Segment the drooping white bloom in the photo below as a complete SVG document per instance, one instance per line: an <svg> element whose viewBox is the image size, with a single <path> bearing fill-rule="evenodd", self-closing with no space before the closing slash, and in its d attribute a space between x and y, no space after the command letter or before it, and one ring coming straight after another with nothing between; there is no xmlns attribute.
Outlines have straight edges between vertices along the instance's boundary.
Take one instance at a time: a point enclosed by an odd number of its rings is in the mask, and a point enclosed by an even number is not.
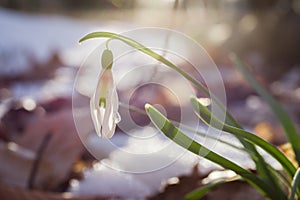
<svg viewBox="0 0 300 200"><path fill-rule="evenodd" d="M105 138L111 138L115 132L116 124L121 120L120 116L118 112L118 97L111 68L112 64L106 65L107 63L103 62L103 57L106 56L105 51L102 56L102 66L103 68L98 80L97 86L95 90L93 95L90 100L90 104L91 114L95 129L98 135L99 136ZM108 50L104 50L110 52L109 56L111 56L111 61L112 63L112 53Z"/></svg>

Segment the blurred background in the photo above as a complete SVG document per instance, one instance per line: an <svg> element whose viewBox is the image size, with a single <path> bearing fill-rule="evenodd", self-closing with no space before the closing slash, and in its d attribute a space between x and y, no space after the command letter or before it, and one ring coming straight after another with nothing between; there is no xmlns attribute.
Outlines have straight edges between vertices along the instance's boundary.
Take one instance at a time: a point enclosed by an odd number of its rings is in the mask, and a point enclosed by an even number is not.
<svg viewBox="0 0 300 200"><path fill-rule="evenodd" d="M72 94L76 73L86 57L98 44L90 42L83 45L78 45L78 40L84 35L92 31L110 31L118 33L140 27L159 27L173 29L184 33L200 43L216 63L223 77L227 96L228 107L242 124L274 144L281 144L285 142L281 129L268 107L245 82L238 72L233 68L227 54L234 51L250 66L251 70L261 82L285 107L299 127L300 115L300 0L152 0L50 0L0 0L0 142L0 164L0 184L58 192L66 192L70 186L78 184L83 168L91 167L96 161L83 147L79 139L74 125L72 113ZM168 95L163 90L155 88L154 102L170 106L166 109L175 119L179 118L176 106L170 105ZM146 99L137 99L134 94L130 102L141 109ZM156 188L150 191L144 189L150 187L146 185L140 194L153 196L160 191ZM141 115L131 115L138 124L143 125L146 119ZM39 176L35 172L34 163L39 163ZM120 98L124 95L127 91L119 91ZM113 194L104 192L99 195L109 196ZM36 161L39 154L43 155L41 160ZM106 172L115 178L113 171ZM122 138L115 143L123 144ZM132 188L137 186L133 183ZM123 196L121 191L118 195Z"/></svg>

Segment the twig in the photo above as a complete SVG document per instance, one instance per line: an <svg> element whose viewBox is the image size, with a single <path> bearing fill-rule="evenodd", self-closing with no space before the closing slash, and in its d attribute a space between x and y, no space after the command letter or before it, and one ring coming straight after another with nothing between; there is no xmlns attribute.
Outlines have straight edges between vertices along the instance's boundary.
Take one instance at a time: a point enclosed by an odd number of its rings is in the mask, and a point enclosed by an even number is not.
<svg viewBox="0 0 300 200"><path fill-rule="evenodd" d="M28 189L33 189L34 185L34 183L38 170L41 159L44 152L52 136L52 134L51 133L47 133L44 137L41 144L40 145L37 151L35 159L32 165L32 167L29 175L28 184Z"/></svg>

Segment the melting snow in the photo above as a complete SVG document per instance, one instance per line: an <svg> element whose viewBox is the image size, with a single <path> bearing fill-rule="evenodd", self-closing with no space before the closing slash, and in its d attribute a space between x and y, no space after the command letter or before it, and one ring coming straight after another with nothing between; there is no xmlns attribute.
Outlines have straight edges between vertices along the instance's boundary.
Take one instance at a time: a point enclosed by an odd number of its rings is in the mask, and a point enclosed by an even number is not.
<svg viewBox="0 0 300 200"><path fill-rule="evenodd" d="M180 147L163 136L153 128L148 127L143 130L135 131L129 134L130 136L122 134L116 134L112 140L103 140L96 136L91 136L88 140L86 146L98 159L102 159L96 164L94 168L85 172L85 178L74 186L71 186L69 190L75 195L102 195L100 196L110 195L127 199L146 199L147 196L155 194L161 190L165 182L172 178L184 175L189 175L192 171L194 166L198 163L200 173L206 173L214 169L222 169L209 161L198 157ZM246 153L233 149L218 141L216 145L212 146L213 150L244 167L253 168L253 163ZM239 141L226 133L222 133L221 138L235 145L239 145ZM265 153L263 152L264 157L277 169L281 167Z"/></svg>

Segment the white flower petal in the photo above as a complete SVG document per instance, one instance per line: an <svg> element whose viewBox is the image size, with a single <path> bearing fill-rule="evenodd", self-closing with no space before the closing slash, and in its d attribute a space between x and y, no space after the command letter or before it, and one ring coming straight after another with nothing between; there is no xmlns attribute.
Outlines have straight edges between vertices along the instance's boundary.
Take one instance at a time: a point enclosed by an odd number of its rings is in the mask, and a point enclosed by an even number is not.
<svg viewBox="0 0 300 200"><path fill-rule="evenodd" d="M100 125L99 121L98 123L99 118L98 120L97 108L95 106L95 102L94 104L95 98L95 96L93 95L90 101L90 104L91 116L95 129L97 133L97 135L99 135L101 137Z"/></svg>
<svg viewBox="0 0 300 200"><path fill-rule="evenodd" d="M105 125L103 125L102 135L106 138L111 138L113 135L115 131L116 125L114 118L114 113L116 108L113 106L117 103L114 101L118 100L112 97L114 97L118 94L116 94L116 89L114 88L109 88L108 91L107 102L106 106L107 109L105 113L104 120Z"/></svg>
<svg viewBox="0 0 300 200"><path fill-rule="evenodd" d="M107 69L102 71L99 77L98 83L93 96L90 101L90 105L91 113L93 121L97 134L105 138L111 138L115 131L116 125L120 120L121 118L118 112L118 97L116 89L114 82L112 71L109 69ZM99 105L100 99L105 99L105 103Z"/></svg>

